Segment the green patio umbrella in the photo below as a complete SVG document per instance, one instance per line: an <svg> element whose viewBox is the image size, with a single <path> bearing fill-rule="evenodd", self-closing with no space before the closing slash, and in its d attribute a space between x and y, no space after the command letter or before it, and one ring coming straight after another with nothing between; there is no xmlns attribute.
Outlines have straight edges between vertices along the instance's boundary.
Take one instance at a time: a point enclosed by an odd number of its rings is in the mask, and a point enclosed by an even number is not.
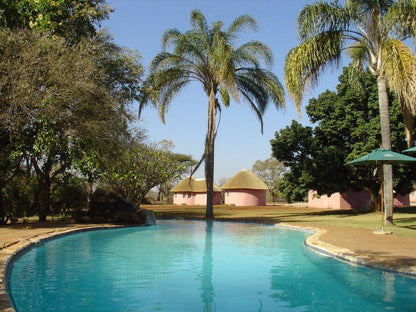
<svg viewBox="0 0 416 312"><path fill-rule="evenodd" d="M383 164L396 164L412 162L416 162L416 158L405 155L381 148L377 148L370 153L351 161L350 161L345 164L360 165L376 165L380 167L381 192L381 202L382 222L381 231L384 231L384 207L383 174Z"/></svg>
<svg viewBox="0 0 416 312"><path fill-rule="evenodd" d="M411 147L413 148L409 148L405 150L402 151L404 152L416 152L416 147Z"/></svg>

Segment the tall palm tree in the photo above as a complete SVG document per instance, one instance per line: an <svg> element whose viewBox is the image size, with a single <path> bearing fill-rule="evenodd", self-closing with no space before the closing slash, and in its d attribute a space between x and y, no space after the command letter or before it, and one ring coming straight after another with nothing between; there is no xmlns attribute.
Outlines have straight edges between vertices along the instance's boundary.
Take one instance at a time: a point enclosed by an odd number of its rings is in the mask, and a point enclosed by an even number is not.
<svg viewBox="0 0 416 312"><path fill-rule="evenodd" d="M250 41L235 48L233 43L239 39L239 34L247 28L256 29L258 25L253 18L247 15L243 15L235 19L227 29L220 20L209 26L203 14L197 10L193 10L190 19L192 29L183 33L175 29L167 30L162 37L163 51L154 57L150 66L150 72L144 84L143 98L140 104L140 111L146 104L151 103L159 109L159 113L163 123L166 110L172 99L184 86L192 82L200 83L208 99L208 127L206 135L203 158L205 162L205 174L207 186L207 203L206 218L213 218L214 149L214 145L216 133L216 114L220 111L222 106L228 107L232 98L237 103L242 98L249 104L259 119L263 130L262 116L269 102L273 102L276 107L284 106L285 100L283 88L276 76L271 71L261 67L262 63L271 66L273 58L270 48L259 41Z"/></svg>
<svg viewBox="0 0 416 312"><path fill-rule="evenodd" d="M300 44L288 52L285 64L285 80L288 91L299 110L306 85L316 85L318 76L329 66L338 64L344 51L348 52L358 73L367 65L376 78L378 87L382 148L391 149L389 106L387 92L387 84L397 94L402 106L408 132L411 133L413 126L413 118L416 109L415 94L416 60L414 53L403 41L409 38L415 38L416 24L416 0L345 0L343 5L338 1L326 1L314 3L303 8L299 14L297 22ZM386 214L386 222L393 223L392 205L393 201L392 170L390 165L384 165L384 187ZM413 139L408 136L409 145Z"/></svg>

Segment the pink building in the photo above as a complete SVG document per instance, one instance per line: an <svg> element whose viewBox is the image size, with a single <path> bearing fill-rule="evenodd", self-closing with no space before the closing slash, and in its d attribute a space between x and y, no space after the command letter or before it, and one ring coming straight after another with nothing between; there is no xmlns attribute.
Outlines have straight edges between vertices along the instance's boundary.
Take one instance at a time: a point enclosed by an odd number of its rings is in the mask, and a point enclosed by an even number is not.
<svg viewBox="0 0 416 312"><path fill-rule="evenodd" d="M410 203L414 203L412 204L416 203L416 191L412 191L409 195L410 199Z"/></svg>
<svg viewBox="0 0 416 312"><path fill-rule="evenodd" d="M330 196L324 195L318 195L316 191L309 190L308 195L308 207L311 208L338 209L365 209L371 206L370 194L366 191L359 191L359 192L350 190L343 193L334 193ZM409 195L402 195L398 194L394 196L394 201L393 206L398 207L409 206L410 202L409 199Z"/></svg>
<svg viewBox="0 0 416 312"><path fill-rule="evenodd" d="M244 169L238 173L223 185L222 188L224 192L225 204L232 204L236 206L266 206L266 193L267 187L262 180L251 171Z"/></svg>
<svg viewBox="0 0 416 312"><path fill-rule="evenodd" d="M196 179L192 177L191 178L187 177L170 190L174 194L173 199L173 203L179 205L206 205L207 196L206 191L206 184L205 179ZM221 204L221 188L214 184L214 205Z"/></svg>

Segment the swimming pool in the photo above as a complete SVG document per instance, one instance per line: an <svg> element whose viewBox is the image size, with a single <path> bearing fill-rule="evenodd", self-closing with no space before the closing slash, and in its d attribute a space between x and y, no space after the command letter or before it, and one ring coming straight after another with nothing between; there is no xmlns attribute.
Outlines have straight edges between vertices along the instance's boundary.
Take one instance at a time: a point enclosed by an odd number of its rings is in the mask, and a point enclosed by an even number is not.
<svg viewBox="0 0 416 312"><path fill-rule="evenodd" d="M416 311L416 280L386 272L347 265L333 259L316 254L304 246L303 242L308 234L303 232L281 229L277 227L243 223L183 221L160 221L155 227L126 228L78 233L50 241L25 253L14 263L10 273L9 285L10 293L17 311L250 311L379 311L383 310Z"/></svg>

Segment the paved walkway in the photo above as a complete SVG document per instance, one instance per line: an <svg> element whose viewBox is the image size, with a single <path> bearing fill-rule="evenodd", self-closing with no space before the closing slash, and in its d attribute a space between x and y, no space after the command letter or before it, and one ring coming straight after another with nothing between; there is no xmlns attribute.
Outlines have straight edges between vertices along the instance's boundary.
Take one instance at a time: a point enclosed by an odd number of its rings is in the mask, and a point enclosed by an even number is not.
<svg viewBox="0 0 416 312"><path fill-rule="evenodd" d="M368 230L325 226L319 226L309 225L308 228L314 229L316 233L307 239L306 244L312 248L322 253L337 257L344 260L365 265L399 272L416 277L416 238L398 237L394 235L377 235ZM4 270L9 258L21 249L53 236L65 234L75 231L80 231L88 229L114 227L110 225L96 225L52 223L40 224L5 226L0 227L0 264L3 269L0 282L0 312L8 312L13 311L5 289L4 278ZM295 227L298 226L285 223L279 225Z"/></svg>

